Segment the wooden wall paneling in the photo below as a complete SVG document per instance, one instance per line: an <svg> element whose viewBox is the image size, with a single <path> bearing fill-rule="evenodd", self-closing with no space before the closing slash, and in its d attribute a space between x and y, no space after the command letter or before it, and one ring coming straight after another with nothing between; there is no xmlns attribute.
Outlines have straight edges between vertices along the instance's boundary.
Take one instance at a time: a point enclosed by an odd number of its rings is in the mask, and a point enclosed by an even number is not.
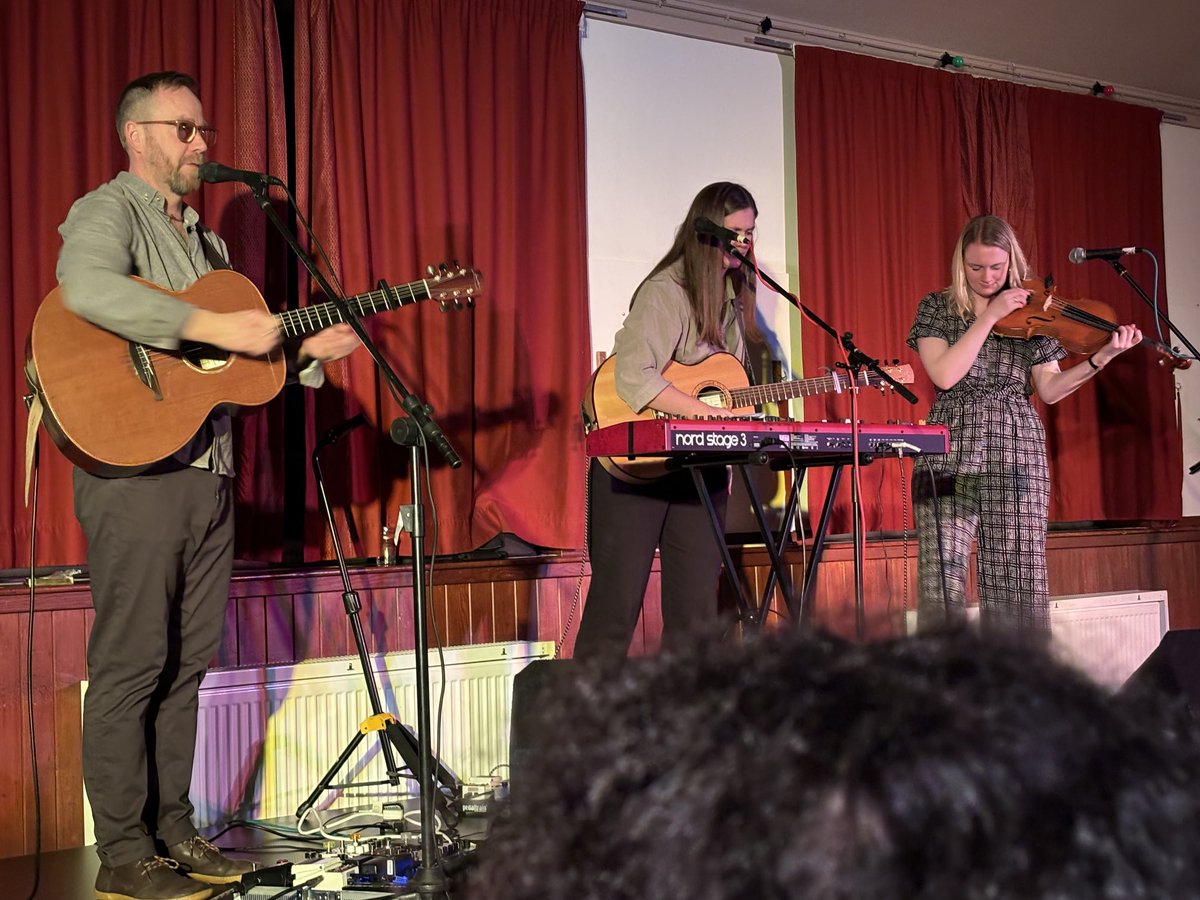
<svg viewBox="0 0 1200 900"><path fill-rule="evenodd" d="M231 615L226 617L226 630L234 630L236 635L236 666L264 666L268 660L265 604L267 597L260 595L256 596L232 599L229 604Z"/></svg>
<svg viewBox="0 0 1200 900"><path fill-rule="evenodd" d="M390 649L399 650L415 650L415 618L414 593L410 584L409 586L393 588L396 630L396 644Z"/></svg>
<svg viewBox="0 0 1200 900"><path fill-rule="evenodd" d="M464 589L465 602L461 601L463 617L465 621L465 635L457 643L467 645L491 642L494 631L494 605L496 584L492 583L480 583L456 586ZM448 592L452 592L455 588L448 588Z"/></svg>
<svg viewBox="0 0 1200 900"><path fill-rule="evenodd" d="M489 640L496 642L507 642L519 640L518 619L518 609L523 606L528 609L533 593L534 580L530 578L493 583L492 614L492 632Z"/></svg>
<svg viewBox="0 0 1200 900"><path fill-rule="evenodd" d="M306 641L301 644L298 659L308 659L350 655L357 653L352 635L350 623L340 591L321 590L317 593L302 596L302 602L312 610L312 624L305 632ZM363 627L365 633L367 627L364 622Z"/></svg>
<svg viewBox="0 0 1200 900"><path fill-rule="evenodd" d="M293 601L291 595L268 595L261 598L264 618L264 662L269 665L290 663L296 659L295 640L295 625L293 613Z"/></svg>
<svg viewBox="0 0 1200 900"><path fill-rule="evenodd" d="M385 589L356 590L360 606L358 617L368 654L383 654L398 648L407 638L401 633L395 592ZM340 592L338 596L349 648L344 655L357 655L350 615L345 612L345 605Z"/></svg>
<svg viewBox="0 0 1200 900"><path fill-rule="evenodd" d="M549 640L557 642L561 639L563 626L570 613L572 597L563 598L564 586L564 578L543 578L538 580L535 591L535 607L531 610L528 628L523 634L525 638L531 640Z"/></svg>
<svg viewBox="0 0 1200 900"><path fill-rule="evenodd" d="M470 607L471 585L459 583L435 584L431 590L438 598L437 608L439 617L438 622L442 643L446 646L460 646L472 643L471 611Z"/></svg>
<svg viewBox="0 0 1200 900"><path fill-rule="evenodd" d="M221 667L236 667L239 656L238 649L239 636L238 631L238 617L237 602L231 599L225 610L221 639L216 653L210 666Z"/></svg>
<svg viewBox="0 0 1200 900"><path fill-rule="evenodd" d="M541 587L544 582L539 578L534 578L529 581L526 590L517 592L514 598L513 620L509 626L512 630L513 640L520 641L537 640L537 632L539 615L538 610L542 595Z"/></svg>
<svg viewBox="0 0 1200 900"><path fill-rule="evenodd" d="M55 701L53 661L54 655L49 617L35 616L35 650L33 666L33 721L36 732L36 754L39 776L40 806L34 803L32 778L27 778L25 784L25 813L27 824L27 835L35 835L37 812L40 807L41 837L44 845L53 843L57 840L58 822L62 815L60 804L65 798L60 796L57 775L58 740ZM28 762L30 757L28 745L23 755Z"/></svg>
<svg viewBox="0 0 1200 900"><path fill-rule="evenodd" d="M55 784L55 828L52 836L47 834L45 843L57 846L80 846L83 836L83 798L80 682L86 678L86 644L91 615L89 610L72 609L49 612L54 637L52 649L52 689L54 747L52 756L42 760L43 777L53 777ZM48 805L43 797L43 809Z"/></svg>
<svg viewBox="0 0 1200 900"><path fill-rule="evenodd" d="M0 757L4 761L0 769L0 807L6 813L0 816L0 845L5 855L22 855L32 847L32 832L29 826L29 774L28 729L26 718L26 614L15 612L0 618L0 645L10 650L0 654L0 683L3 687L3 694L0 698Z"/></svg>

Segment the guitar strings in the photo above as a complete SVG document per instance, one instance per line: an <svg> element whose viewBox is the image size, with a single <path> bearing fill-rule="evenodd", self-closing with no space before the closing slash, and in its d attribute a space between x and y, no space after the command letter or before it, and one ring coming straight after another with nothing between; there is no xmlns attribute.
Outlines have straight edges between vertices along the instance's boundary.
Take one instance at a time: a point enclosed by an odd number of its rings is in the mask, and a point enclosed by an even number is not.
<svg viewBox="0 0 1200 900"><path fill-rule="evenodd" d="M341 312L332 301L286 311L275 316L281 323L281 329L287 336L291 337L342 322ZM411 285L402 285L367 292L348 298L346 302L353 304L357 313L372 314L421 299L416 289ZM397 302L393 303L388 297L394 297Z"/></svg>
<svg viewBox="0 0 1200 900"><path fill-rule="evenodd" d="M847 375L832 374L806 379L799 379L764 385L757 385L731 390L730 394L734 408L789 399L799 391L799 397L832 392L840 389L843 382L848 389L851 378ZM871 386L870 374L865 371L860 374L859 381L861 386Z"/></svg>

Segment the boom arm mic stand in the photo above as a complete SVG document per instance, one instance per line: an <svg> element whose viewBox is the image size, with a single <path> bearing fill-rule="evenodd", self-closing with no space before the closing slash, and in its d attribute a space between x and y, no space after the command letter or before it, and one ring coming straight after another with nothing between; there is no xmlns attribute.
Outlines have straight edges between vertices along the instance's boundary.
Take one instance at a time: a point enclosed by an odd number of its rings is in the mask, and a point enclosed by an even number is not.
<svg viewBox="0 0 1200 900"><path fill-rule="evenodd" d="M1171 321L1167 316L1158 309L1157 297L1152 298L1141 286L1117 258L1107 260L1119 277L1126 281L1135 292L1151 309L1156 319L1166 323L1170 333L1175 334L1192 355L1189 359L1200 359L1200 353L1192 343ZM1188 468L1188 474L1193 475L1200 471L1200 462L1196 462ZM1187 368L1191 363L1182 364L1181 368ZM1150 254L1154 260L1157 268L1157 258ZM1157 295L1157 276L1155 282Z"/></svg>
<svg viewBox="0 0 1200 900"><path fill-rule="evenodd" d="M433 755L430 737L431 725L427 635L425 626L426 594L423 549L423 527L416 515L420 512L420 444L432 443L452 468L459 468L463 462L431 415L431 409L416 395L409 392L372 340L355 313L338 292L331 287L314 262L280 218L267 195L268 181L249 185L260 207L367 349L390 388L409 415L394 422L391 429L394 438L398 430L411 436L413 443L410 461L414 502L412 524L412 563L417 692L417 745L414 754L411 735L380 711L378 694L357 615L360 604L349 584L348 572L338 543L334 522L319 473L318 448L313 453L313 465L346 589L344 599L351 621L372 704L373 717L363 727L377 721L390 783L400 783L389 744L395 746L417 776L421 814L421 862L412 880L417 893L429 896L444 896L449 884L440 856L435 821L435 808L448 809L447 794L435 784ZM354 737L317 788L297 811L298 817L312 806L363 737L362 729ZM437 774L446 790L456 795L461 788L454 776L438 763ZM289 201L296 206L285 186Z"/></svg>
<svg viewBox="0 0 1200 900"><path fill-rule="evenodd" d="M1171 321L1166 314L1160 311L1156 299L1149 295L1118 259L1107 260L1115 271L1151 309L1156 320L1160 320L1166 324L1170 332L1174 334L1184 345L1191 354L1190 359L1200 359L1200 353L1192 343ZM1155 262L1157 267L1157 258Z"/></svg>

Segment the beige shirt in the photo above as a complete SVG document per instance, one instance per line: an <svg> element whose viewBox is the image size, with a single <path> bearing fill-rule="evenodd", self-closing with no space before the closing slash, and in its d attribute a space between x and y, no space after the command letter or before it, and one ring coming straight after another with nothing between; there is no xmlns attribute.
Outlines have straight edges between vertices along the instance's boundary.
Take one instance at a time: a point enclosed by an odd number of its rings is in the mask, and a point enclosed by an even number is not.
<svg viewBox="0 0 1200 900"><path fill-rule="evenodd" d="M686 293L677 281L682 270L682 263L677 263L642 283L637 292L630 311L614 340L616 392L631 408L639 413L671 383L661 373L672 360L693 366L717 351L727 351L745 363L744 343L733 302L727 303L724 321L725 347L718 347L701 340Z"/></svg>

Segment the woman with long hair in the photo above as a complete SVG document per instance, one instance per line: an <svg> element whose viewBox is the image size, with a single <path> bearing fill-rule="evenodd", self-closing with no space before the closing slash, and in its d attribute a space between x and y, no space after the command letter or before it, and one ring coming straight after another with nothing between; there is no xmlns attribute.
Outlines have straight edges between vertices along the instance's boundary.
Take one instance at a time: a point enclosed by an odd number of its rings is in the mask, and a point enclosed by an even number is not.
<svg viewBox="0 0 1200 900"><path fill-rule="evenodd" d="M730 410L713 407L674 386L662 373L671 362L695 365L716 352L726 351L745 363L746 333L754 335L755 279L719 240L697 233L693 222L703 217L736 233L740 251L750 251L758 208L744 186L720 181L702 189L694 198L668 252L637 288L624 322L614 341L616 394L637 414L649 409L669 416L706 417L733 415ZM647 484L631 484L613 477L593 459L589 472L589 544L592 578L575 646L576 658L627 651L637 622L656 548L661 554L663 640L669 642L714 617L721 561L711 522L689 472L675 472ZM722 467L704 471L704 484L722 524L728 495L729 469Z"/></svg>
<svg viewBox="0 0 1200 900"><path fill-rule="evenodd" d="M1034 392L1045 403L1054 404L1088 382L1115 357L1142 339L1135 325L1120 325L1106 345L1082 362L1062 371L1058 363L1067 353L1053 337L1009 338L992 333L994 324L1025 305L1030 293L1020 285L1031 276L1026 258L1009 223L986 214L968 222L953 248L950 286L923 297L907 340L938 391L928 421L948 425L951 432L951 452L944 457L929 457L913 470L914 507L919 546L919 621L923 630L962 617L971 544L977 543L977 581L982 626L1007 627L1045 636L1049 631L1048 589L1045 552L1050 484L1043 424L1029 399Z"/></svg>

